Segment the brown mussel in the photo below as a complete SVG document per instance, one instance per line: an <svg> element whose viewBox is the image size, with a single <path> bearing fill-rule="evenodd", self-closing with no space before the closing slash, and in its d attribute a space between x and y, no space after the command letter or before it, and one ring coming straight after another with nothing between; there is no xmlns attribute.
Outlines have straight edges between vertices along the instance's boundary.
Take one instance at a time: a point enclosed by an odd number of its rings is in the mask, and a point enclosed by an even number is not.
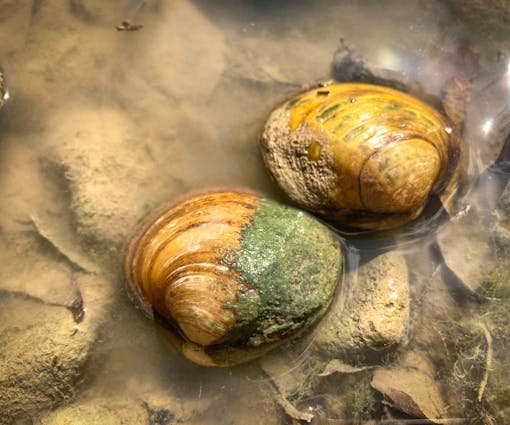
<svg viewBox="0 0 510 425"><path fill-rule="evenodd" d="M125 277L130 298L148 316L163 322L168 327L172 339L187 358L201 365L214 366L227 366L247 361L300 334L311 327L326 312L342 274L342 249L338 240L329 229L309 214L267 199L253 192L235 189L200 194L163 208L147 218L129 245L125 261Z"/></svg>
<svg viewBox="0 0 510 425"><path fill-rule="evenodd" d="M426 103L404 92L388 87L369 83L346 82L322 86L297 95L280 106L271 113L260 140L262 156L269 173L280 188L298 205L322 216L336 224L369 229L381 229L395 227L415 219L423 209L430 195L451 192L459 162L460 148L458 117L451 119Z"/></svg>

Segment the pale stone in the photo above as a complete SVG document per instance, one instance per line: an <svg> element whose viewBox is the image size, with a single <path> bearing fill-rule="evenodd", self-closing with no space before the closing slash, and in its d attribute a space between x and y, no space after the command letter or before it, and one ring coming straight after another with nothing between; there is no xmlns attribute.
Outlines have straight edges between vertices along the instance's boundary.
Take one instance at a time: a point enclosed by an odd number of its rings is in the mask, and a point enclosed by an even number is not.
<svg viewBox="0 0 510 425"><path fill-rule="evenodd" d="M25 299L21 296L11 295L0 298L0 359L0 409L4 423L8 424L18 420L30 418L41 410L49 408L62 401L74 396L74 387L80 375L80 371L89 353L90 348L96 336L95 332L83 332L75 321L72 314L64 307L44 305L44 303L29 299Z"/></svg>
<svg viewBox="0 0 510 425"><path fill-rule="evenodd" d="M54 144L54 154L48 158L64 169L64 174L70 188L71 206L76 222L78 232L82 237L121 245L132 232L137 222L147 212L147 204L150 200L155 188L161 189L163 180L156 177L160 173L146 148L146 144L136 139L132 133L133 127L126 117L114 110L72 110L61 111L51 132Z"/></svg>
<svg viewBox="0 0 510 425"><path fill-rule="evenodd" d="M481 223L479 218L473 213L471 213L450 221L440 228L437 234L437 244L447 266L463 283L472 292L476 291L489 271L494 267L495 255L495 251L492 236L487 227Z"/></svg>
<svg viewBox="0 0 510 425"><path fill-rule="evenodd" d="M340 293L314 333L316 348L327 353L331 359L348 355L361 360L371 353L380 353L393 350L406 344L408 339L408 330L410 310L410 299L408 270L404 257L397 251L391 251L376 257L360 267L358 273L346 278Z"/></svg>
<svg viewBox="0 0 510 425"><path fill-rule="evenodd" d="M112 300L113 283L108 278L74 272L71 276L73 293L67 295L78 294L80 303L72 306L50 304L52 293L45 293L39 299L29 290L30 297L24 294L22 286L14 293L4 292L0 298L0 389L0 424L8 424L35 417L40 411L47 410L75 396L75 386L81 376L84 365L97 338L99 329L105 322ZM58 289L64 293L55 297L55 302L66 296L65 280ZM35 286L43 281L39 280L34 276L31 284ZM50 285L44 290L48 291L53 287ZM60 270L54 266L54 270Z"/></svg>

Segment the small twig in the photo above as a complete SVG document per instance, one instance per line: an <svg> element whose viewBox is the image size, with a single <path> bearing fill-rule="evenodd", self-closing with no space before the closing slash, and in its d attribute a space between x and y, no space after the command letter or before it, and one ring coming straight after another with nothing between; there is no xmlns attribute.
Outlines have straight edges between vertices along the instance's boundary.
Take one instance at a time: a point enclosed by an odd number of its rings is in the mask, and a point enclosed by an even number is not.
<svg viewBox="0 0 510 425"><path fill-rule="evenodd" d="M352 374L361 372L373 369L377 366L369 366L355 367L345 363L337 359L332 359L326 366L324 370L317 375L322 377L331 375L336 373L343 374Z"/></svg>
<svg viewBox="0 0 510 425"><path fill-rule="evenodd" d="M278 390L273 388L276 393L275 396L276 400L280 406L288 416L294 419L302 421L309 423L313 420L314 414L308 412L304 412L299 410L280 393L279 394Z"/></svg>
<svg viewBox="0 0 510 425"><path fill-rule="evenodd" d="M125 20L120 24L115 27L119 31L135 31L139 30L144 27L143 26L142 24L134 23L130 23L130 21L126 20Z"/></svg>
<svg viewBox="0 0 510 425"><path fill-rule="evenodd" d="M144 25L137 23L131 23L131 20L133 20L141 9L146 6L146 0L141 0L134 9L132 13L130 13L119 25L115 26L118 31L136 31L141 29Z"/></svg>
<svg viewBox="0 0 510 425"><path fill-rule="evenodd" d="M493 357L492 336L487 328L484 323L479 325L483 332L486 340L487 346L485 369L483 377L479 387L478 396L478 401L481 402L484 393L488 382L490 370L491 370L492 366Z"/></svg>

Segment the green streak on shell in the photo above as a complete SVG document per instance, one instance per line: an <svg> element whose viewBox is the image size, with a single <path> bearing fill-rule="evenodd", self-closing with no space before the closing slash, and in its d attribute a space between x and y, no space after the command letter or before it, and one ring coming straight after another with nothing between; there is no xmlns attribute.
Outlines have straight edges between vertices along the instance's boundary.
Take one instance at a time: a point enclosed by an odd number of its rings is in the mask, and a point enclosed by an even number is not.
<svg viewBox="0 0 510 425"><path fill-rule="evenodd" d="M316 120L321 121L325 119L329 116L337 109L343 104L339 103L336 103L326 109L317 116Z"/></svg>
<svg viewBox="0 0 510 425"><path fill-rule="evenodd" d="M262 199L250 225L246 226L241 233L241 248L226 260L241 275L240 282L249 285L250 289L239 291L236 303L231 306L236 315L236 326L240 329L251 329L251 337L247 345L254 346L286 336L290 336L317 320L324 314L332 299L336 285L341 276L342 264L342 254L340 245L330 230L311 216L301 211L266 199Z"/></svg>
<svg viewBox="0 0 510 425"><path fill-rule="evenodd" d="M361 125L359 126L354 128L350 131L344 136L343 140L349 142L355 138L355 137L366 129L366 127L365 125Z"/></svg>

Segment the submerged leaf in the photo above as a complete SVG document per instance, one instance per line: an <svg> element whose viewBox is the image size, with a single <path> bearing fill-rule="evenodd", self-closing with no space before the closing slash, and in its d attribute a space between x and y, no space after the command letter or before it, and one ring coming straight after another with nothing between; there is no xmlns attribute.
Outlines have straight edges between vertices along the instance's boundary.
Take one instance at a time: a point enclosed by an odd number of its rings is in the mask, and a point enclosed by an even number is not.
<svg viewBox="0 0 510 425"><path fill-rule="evenodd" d="M406 355L401 365L391 369L385 369L381 368L376 370L373 377L372 384L373 388L382 393L389 402L394 408L415 418L434 420L446 417L446 407L442 397L440 385L434 378L435 371L432 365L429 361L423 354L415 352L411 352Z"/></svg>

